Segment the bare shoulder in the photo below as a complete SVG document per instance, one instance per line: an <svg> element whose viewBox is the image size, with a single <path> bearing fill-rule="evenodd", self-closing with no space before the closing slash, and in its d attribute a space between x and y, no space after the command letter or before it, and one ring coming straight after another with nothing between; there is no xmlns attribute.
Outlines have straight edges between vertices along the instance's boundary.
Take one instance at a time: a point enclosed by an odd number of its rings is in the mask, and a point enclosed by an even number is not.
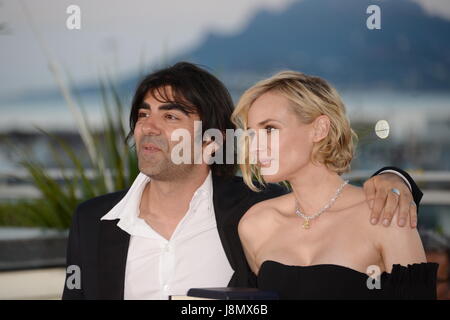
<svg viewBox="0 0 450 320"><path fill-rule="evenodd" d="M348 184L341 196L341 198L336 209L334 210L345 212L353 216L352 218L366 218L369 222L370 210L369 204L366 200L365 194L363 188L353 185Z"/></svg>
<svg viewBox="0 0 450 320"><path fill-rule="evenodd" d="M250 207L240 220L240 224L251 223L263 222L276 216L277 212L277 203L276 199L269 199L257 203Z"/></svg>
<svg viewBox="0 0 450 320"><path fill-rule="evenodd" d="M365 193L362 188L355 186L349 186L347 193L343 199L342 204L348 208L343 210L351 222L347 224L358 230L358 235L363 235L364 239L370 242L379 253L384 265L384 269L391 272L393 264L400 264L405 266L409 264L416 263L425 262L426 260L422 244L417 229L408 226L402 227L398 226L399 209L396 210L390 226L386 227L380 222L376 225L372 225L370 222L371 213L370 204L366 199Z"/></svg>
<svg viewBox="0 0 450 320"><path fill-rule="evenodd" d="M367 232L366 236L370 236L368 234L374 232L374 227L370 222L371 213L370 204L366 199L364 189L358 186L351 185L347 185L347 186L341 196L339 203L335 203L338 205L332 210L336 210L347 223L353 227L366 233Z"/></svg>
<svg viewBox="0 0 450 320"><path fill-rule="evenodd" d="M251 234L253 233L261 235L261 232L267 233L277 225L277 223L282 215L282 208L286 200L286 195L262 201L255 204L244 214L239 223L238 229L240 235Z"/></svg>
<svg viewBox="0 0 450 320"><path fill-rule="evenodd" d="M370 205L374 201L368 202L366 199L365 193L363 188L355 186L350 186L350 193L353 205L349 207L355 220L363 230L367 231L367 235L371 236L375 242L381 246L387 242L395 241L400 237L406 240L417 237L418 235L417 229L413 229L407 226L401 228L398 224L399 208L394 212L394 216L389 227L385 227L382 223L381 218L377 225L373 225L370 223L370 219L372 211Z"/></svg>

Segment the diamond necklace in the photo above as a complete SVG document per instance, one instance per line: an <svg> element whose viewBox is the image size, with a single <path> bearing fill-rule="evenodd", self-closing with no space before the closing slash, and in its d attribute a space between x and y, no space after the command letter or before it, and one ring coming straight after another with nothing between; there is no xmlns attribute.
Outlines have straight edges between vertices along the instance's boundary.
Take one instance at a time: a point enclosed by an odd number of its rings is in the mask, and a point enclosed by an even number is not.
<svg viewBox="0 0 450 320"><path fill-rule="evenodd" d="M304 229L309 229L310 227L310 220L316 219L318 217L324 212L331 207L338 197L347 183L350 181L348 180L347 180L343 182L343 183L338 189L336 193L326 206L323 207L320 211L315 214L311 216L308 216L301 212L299 208L299 204L294 194L295 202L295 212L298 216L303 218L305 220L302 226L303 226Z"/></svg>

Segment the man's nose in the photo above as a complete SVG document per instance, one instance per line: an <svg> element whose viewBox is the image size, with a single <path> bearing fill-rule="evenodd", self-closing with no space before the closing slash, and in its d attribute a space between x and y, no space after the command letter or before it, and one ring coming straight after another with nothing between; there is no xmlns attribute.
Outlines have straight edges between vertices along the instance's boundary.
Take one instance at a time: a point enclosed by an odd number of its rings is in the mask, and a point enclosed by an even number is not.
<svg viewBox="0 0 450 320"><path fill-rule="evenodd" d="M145 135L157 135L161 134L161 130L158 123L157 122L154 118L154 117L149 116L151 117L146 118L142 126L142 130Z"/></svg>

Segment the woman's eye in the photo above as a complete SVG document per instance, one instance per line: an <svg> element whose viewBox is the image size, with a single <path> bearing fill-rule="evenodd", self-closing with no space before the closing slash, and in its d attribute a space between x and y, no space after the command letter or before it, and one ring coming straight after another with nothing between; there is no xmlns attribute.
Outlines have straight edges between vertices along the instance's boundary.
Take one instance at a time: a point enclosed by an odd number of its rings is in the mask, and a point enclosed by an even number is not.
<svg viewBox="0 0 450 320"><path fill-rule="evenodd" d="M138 114L138 118L148 117L147 116L149 115L147 113L143 112L139 112Z"/></svg>
<svg viewBox="0 0 450 320"><path fill-rule="evenodd" d="M272 131L276 129L277 128L275 128L271 126L267 126L265 127L266 133L270 134Z"/></svg>

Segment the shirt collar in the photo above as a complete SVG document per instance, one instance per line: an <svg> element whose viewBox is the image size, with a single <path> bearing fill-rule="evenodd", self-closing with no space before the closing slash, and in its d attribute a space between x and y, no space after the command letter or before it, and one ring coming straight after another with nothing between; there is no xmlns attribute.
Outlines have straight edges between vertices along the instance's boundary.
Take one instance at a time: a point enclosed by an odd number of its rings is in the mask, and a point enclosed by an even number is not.
<svg viewBox="0 0 450 320"><path fill-rule="evenodd" d="M140 201L142 193L145 188L146 184L150 181L150 178L144 174L140 172L134 181L132 185L124 197L105 215L100 220L116 220L116 219L132 221L138 216Z"/></svg>
<svg viewBox="0 0 450 320"><path fill-rule="evenodd" d="M150 178L144 174L140 172L134 181L132 185L126 194L106 215L102 216L101 220L117 220L115 219L125 220L130 223L134 222L137 218L139 214L139 209L141 197L146 185L150 180ZM212 201L212 175L210 169L208 176L199 188L195 192L191 201L191 205L204 197L207 199Z"/></svg>

